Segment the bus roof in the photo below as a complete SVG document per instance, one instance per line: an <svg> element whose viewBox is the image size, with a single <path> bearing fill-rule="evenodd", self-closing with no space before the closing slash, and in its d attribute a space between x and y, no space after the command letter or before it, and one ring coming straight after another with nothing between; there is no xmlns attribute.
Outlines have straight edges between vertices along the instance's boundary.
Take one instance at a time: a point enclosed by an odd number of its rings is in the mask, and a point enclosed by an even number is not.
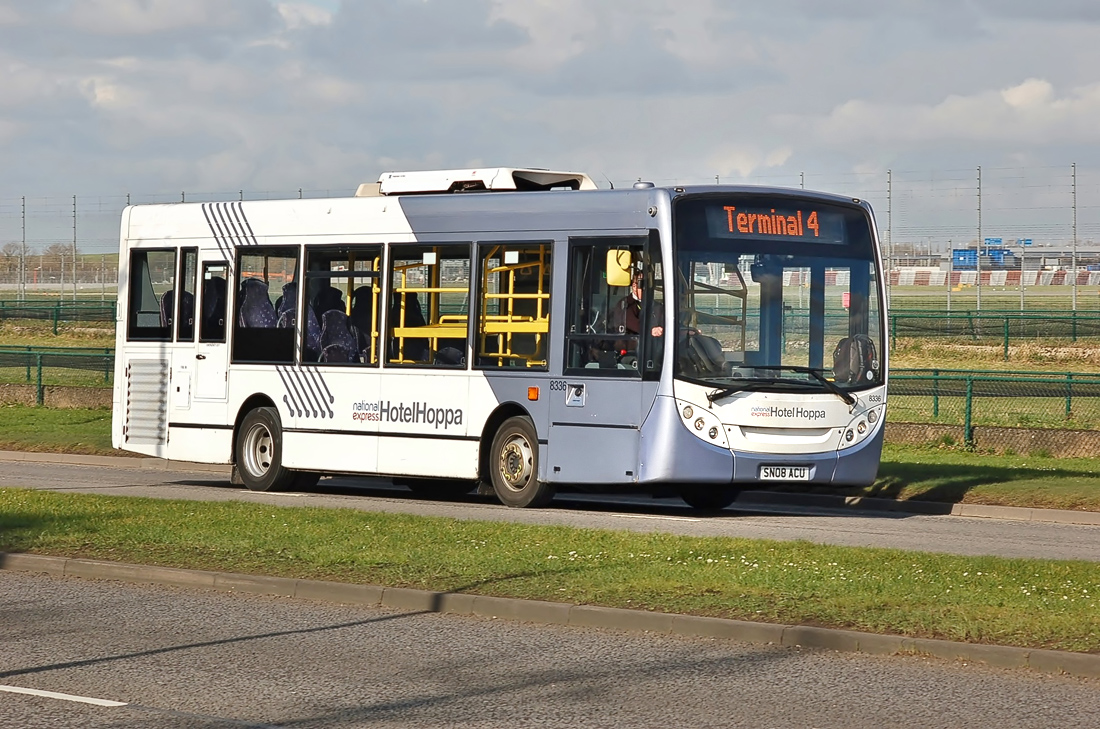
<svg viewBox="0 0 1100 729"><path fill-rule="evenodd" d="M554 171L542 169L497 167L474 169L395 172L384 172L377 182L361 184L355 193L355 197L362 197L410 194L433 194L480 191L534 191L558 189L595 190L597 186L586 173Z"/></svg>

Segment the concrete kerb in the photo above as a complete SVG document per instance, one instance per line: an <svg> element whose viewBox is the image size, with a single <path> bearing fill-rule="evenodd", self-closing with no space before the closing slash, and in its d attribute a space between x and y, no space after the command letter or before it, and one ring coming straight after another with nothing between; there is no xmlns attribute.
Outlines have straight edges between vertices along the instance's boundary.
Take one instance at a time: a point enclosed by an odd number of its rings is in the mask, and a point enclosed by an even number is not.
<svg viewBox="0 0 1100 729"><path fill-rule="evenodd" d="M625 609L420 590L157 567L50 556L0 553L0 569L95 579L209 589L414 611L469 615L536 623L731 640L736 642L881 655L925 655L942 659L975 662L1006 668L1026 668L1040 672L1100 679L1100 655L914 638L805 626L772 624Z"/></svg>

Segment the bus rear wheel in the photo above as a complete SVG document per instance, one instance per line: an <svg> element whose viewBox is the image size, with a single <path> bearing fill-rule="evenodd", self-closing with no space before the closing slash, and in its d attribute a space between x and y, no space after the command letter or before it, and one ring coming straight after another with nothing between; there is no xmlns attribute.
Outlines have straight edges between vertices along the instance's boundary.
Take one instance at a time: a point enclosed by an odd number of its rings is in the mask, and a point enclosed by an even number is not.
<svg viewBox="0 0 1100 729"><path fill-rule="evenodd" d="M530 419L524 416L515 416L504 421L493 439L490 458L491 480L494 491L501 502L511 507L537 507L547 505L554 496L553 486L538 480L538 444L536 431Z"/></svg>
<svg viewBox="0 0 1100 729"><path fill-rule="evenodd" d="M734 502L740 493L741 489L735 487L709 486L688 486L680 489L679 493L681 497L689 506L702 511L716 511L726 508Z"/></svg>
<svg viewBox="0 0 1100 729"><path fill-rule="evenodd" d="M270 407L259 407L250 411L242 421L236 445L236 463L241 481L251 491L278 491L290 486L295 480L296 474L282 466L282 436L281 425L277 410Z"/></svg>

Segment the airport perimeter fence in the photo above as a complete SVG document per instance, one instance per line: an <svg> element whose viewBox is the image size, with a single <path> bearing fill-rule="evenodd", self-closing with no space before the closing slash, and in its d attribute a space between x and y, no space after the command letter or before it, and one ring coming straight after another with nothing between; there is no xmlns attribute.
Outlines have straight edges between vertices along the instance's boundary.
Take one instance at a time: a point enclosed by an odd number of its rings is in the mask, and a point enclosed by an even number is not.
<svg viewBox="0 0 1100 729"><path fill-rule="evenodd" d="M46 387L59 386L97 388L111 387L113 379L114 353L112 348L44 348L0 346L0 387L7 385L34 386L34 402L40 406L44 404Z"/></svg>
<svg viewBox="0 0 1100 729"><path fill-rule="evenodd" d="M929 426L940 426L948 441L974 445L976 431L983 428L982 446L1003 449L1013 437L1012 430L1083 431L1100 431L1100 373L999 371L974 371L935 369L895 369L890 374L890 387L887 423Z"/></svg>
<svg viewBox="0 0 1100 729"><path fill-rule="evenodd" d="M0 299L0 321L27 320L48 321L52 323L53 334L58 335L60 324L85 323L100 323L115 322L115 302L88 303L54 300L6 301Z"/></svg>

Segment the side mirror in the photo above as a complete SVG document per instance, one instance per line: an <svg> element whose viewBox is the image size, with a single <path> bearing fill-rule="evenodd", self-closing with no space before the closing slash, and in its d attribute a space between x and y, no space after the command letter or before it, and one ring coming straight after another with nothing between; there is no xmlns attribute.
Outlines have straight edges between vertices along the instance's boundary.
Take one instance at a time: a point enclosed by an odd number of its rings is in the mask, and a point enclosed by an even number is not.
<svg viewBox="0 0 1100 729"><path fill-rule="evenodd" d="M606 278L609 286L622 287L629 287L632 279L631 275L632 259L630 250L612 249L607 252L606 271Z"/></svg>

